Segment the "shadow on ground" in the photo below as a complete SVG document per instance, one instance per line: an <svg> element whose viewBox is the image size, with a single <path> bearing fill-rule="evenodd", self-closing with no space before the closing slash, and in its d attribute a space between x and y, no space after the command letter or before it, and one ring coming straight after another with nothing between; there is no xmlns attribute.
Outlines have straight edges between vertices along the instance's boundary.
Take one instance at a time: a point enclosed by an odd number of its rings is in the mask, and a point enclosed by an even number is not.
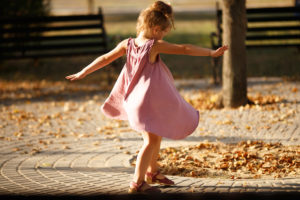
<svg viewBox="0 0 300 200"><path fill-rule="evenodd" d="M24 196L4 195L0 196L2 200L3 199L44 199L42 200L63 199L63 200L70 199L75 200L79 199L81 200L86 199L109 200L137 200L141 199L146 200L155 200L153 199L162 200L199 200L214 199L223 200L227 199L234 200L240 199L247 200L258 200L262 199L267 200L273 200L274 198L281 199L299 199L300 192L260 192L230 193L224 193L210 192L208 193L191 193L157 194L135 194L113 195L103 194L88 196L57 196L51 195L47 196L33 195Z"/></svg>

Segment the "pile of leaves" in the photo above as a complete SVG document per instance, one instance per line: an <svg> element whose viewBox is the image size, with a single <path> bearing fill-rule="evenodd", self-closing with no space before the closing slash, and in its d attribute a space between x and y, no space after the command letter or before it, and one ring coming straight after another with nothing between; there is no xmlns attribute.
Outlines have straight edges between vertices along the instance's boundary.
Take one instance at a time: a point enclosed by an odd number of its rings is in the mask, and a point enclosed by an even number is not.
<svg viewBox="0 0 300 200"><path fill-rule="evenodd" d="M206 110L219 109L220 107L218 104L218 99L220 98L220 94L216 94L210 91L196 91L192 94L182 94L185 100L192 105L195 109L200 110Z"/></svg>
<svg viewBox="0 0 300 200"><path fill-rule="evenodd" d="M209 91L196 91L192 94L183 94L184 99L189 103L195 108L199 110L207 110L218 109L222 108L219 102L222 94L218 94L208 90ZM263 95L261 93L257 93L253 95L248 95L248 98L250 103L244 106L243 108L247 109L254 108L254 107L258 108L258 107L265 110L272 110L279 109L279 103L285 102L283 101L285 100L281 97L273 94Z"/></svg>
<svg viewBox="0 0 300 200"><path fill-rule="evenodd" d="M266 143L262 141L243 141L236 144L213 143L207 142L202 142L195 146L179 147L169 147L161 150L159 156L158 163L163 174L189 177L206 178L222 178L239 179L272 178L295 177L300 177L300 146L284 146L280 143ZM135 165L133 161L131 165Z"/></svg>

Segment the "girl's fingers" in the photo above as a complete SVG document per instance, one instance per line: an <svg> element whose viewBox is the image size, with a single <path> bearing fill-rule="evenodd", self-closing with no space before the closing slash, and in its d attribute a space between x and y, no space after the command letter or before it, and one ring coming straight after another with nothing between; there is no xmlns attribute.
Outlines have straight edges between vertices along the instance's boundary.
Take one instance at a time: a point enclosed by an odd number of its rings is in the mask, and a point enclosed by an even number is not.
<svg viewBox="0 0 300 200"><path fill-rule="evenodd" d="M218 50L221 52L225 52L223 51L227 50L227 47L225 46L220 47Z"/></svg>
<svg viewBox="0 0 300 200"><path fill-rule="evenodd" d="M78 78L74 75L70 75L64 78L71 80L72 81L77 79Z"/></svg>
<svg viewBox="0 0 300 200"><path fill-rule="evenodd" d="M225 51L226 50L228 49L228 46L224 46L220 48Z"/></svg>
<svg viewBox="0 0 300 200"><path fill-rule="evenodd" d="M73 77L73 75L69 75L69 76L64 77L68 79L69 79Z"/></svg>
<svg viewBox="0 0 300 200"><path fill-rule="evenodd" d="M226 45L224 46L223 46L219 48L216 50L214 55L212 56L217 57L223 55L226 50L228 50L228 46Z"/></svg>

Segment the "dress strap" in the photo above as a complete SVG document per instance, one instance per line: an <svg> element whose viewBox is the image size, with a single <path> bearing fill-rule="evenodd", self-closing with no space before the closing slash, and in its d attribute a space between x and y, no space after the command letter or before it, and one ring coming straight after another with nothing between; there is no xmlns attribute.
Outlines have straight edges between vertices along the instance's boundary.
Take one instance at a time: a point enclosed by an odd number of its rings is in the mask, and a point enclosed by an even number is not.
<svg viewBox="0 0 300 200"><path fill-rule="evenodd" d="M130 47L131 45L131 42L132 38L130 36L127 41L127 52Z"/></svg>
<svg viewBox="0 0 300 200"><path fill-rule="evenodd" d="M131 51L132 51L132 43L133 39L130 37L129 37L127 42L126 55L127 59L128 57L129 56Z"/></svg>
<svg viewBox="0 0 300 200"><path fill-rule="evenodd" d="M155 39L151 39L148 44L148 49L150 50L155 42L156 40Z"/></svg>

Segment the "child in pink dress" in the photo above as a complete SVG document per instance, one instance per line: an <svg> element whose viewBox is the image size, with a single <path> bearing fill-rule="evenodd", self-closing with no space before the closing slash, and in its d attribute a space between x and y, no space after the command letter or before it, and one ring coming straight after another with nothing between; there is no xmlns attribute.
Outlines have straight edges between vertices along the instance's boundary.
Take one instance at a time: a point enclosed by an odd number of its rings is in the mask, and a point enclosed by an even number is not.
<svg viewBox="0 0 300 200"><path fill-rule="evenodd" d="M137 25L137 38L128 38L118 44L117 47L108 53L99 57L84 69L77 73L66 77L71 81L84 78L88 74L105 66L120 57L126 54L127 60L109 96L101 107L102 112L108 117L121 120L128 120L131 127L135 130L141 132L144 140L144 144L140 150L137 158L134 179L130 184L129 193L138 192L160 192L159 188L148 185L155 183L165 185L173 185L174 183L159 172L157 161L162 137L164 137L176 140L182 139L193 133L197 127L199 122L199 112L184 100L176 89L172 75L168 68L160 58L159 54L181 54L195 56L221 56L228 47L224 46L215 51L187 44L174 44L161 40L170 30L173 25L173 14L171 6L161 1L157 1L140 13Z"/></svg>

